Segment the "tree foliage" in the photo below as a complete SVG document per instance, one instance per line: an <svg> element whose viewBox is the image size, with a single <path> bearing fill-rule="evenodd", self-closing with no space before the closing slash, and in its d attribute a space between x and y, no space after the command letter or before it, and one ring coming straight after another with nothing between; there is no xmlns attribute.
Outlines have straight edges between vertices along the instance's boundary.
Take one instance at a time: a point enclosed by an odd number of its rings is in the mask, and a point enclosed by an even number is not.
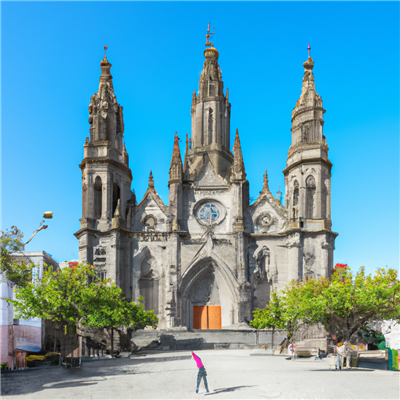
<svg viewBox="0 0 400 400"><path fill-rule="evenodd" d="M24 246L22 240L23 234L16 226L12 226L10 230L0 231L0 244L1 248L0 263L0 272L4 273L5 277L14 284L18 286L23 286L32 281L32 271L34 264L26 262L18 262L13 258L12 253L20 253L23 255Z"/></svg>
<svg viewBox="0 0 400 400"><path fill-rule="evenodd" d="M292 281L281 293L271 295L271 303L264 309L254 311L254 318L250 324L255 327L284 327L292 333L297 330L300 323L310 324L321 323L329 333L341 337L345 340L349 340L351 336L358 332L361 327L373 321L388 319L397 319L400 323L400 284L396 270L392 269L385 270L384 268L377 270L375 274L366 275L362 266L354 277L349 267L342 267L334 272L330 280L322 277L315 280L311 279L301 282Z"/></svg>
<svg viewBox="0 0 400 400"><path fill-rule="evenodd" d="M155 327L158 321L153 311L145 311L141 300L137 303L127 300L124 296L122 290L108 280L99 280L91 265L85 264L79 264L74 268L65 268L61 270L55 270L51 267L44 271L41 281L35 280L23 286L16 287L15 292L16 300L6 300L13 303L18 318L29 318L36 317L64 324L90 326L101 328L115 328L122 327L135 328L139 325L143 326L150 325Z"/></svg>

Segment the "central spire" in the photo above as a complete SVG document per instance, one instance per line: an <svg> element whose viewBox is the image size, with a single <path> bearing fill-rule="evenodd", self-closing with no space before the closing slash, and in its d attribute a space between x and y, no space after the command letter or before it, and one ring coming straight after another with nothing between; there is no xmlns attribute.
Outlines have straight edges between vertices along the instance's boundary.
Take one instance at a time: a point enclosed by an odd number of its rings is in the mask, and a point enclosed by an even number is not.
<svg viewBox="0 0 400 400"><path fill-rule="evenodd" d="M210 32L210 24L208 24L204 54L205 59L202 72L200 76L198 96L193 92L191 111L192 111L192 132L191 137L192 148L189 153L190 175L203 159L203 154L207 153L214 166L220 175L225 177L226 173L233 162L232 154L229 150L230 144L229 132L230 128L230 104L224 94L222 76L220 67L218 63L219 54L210 40L214 32Z"/></svg>

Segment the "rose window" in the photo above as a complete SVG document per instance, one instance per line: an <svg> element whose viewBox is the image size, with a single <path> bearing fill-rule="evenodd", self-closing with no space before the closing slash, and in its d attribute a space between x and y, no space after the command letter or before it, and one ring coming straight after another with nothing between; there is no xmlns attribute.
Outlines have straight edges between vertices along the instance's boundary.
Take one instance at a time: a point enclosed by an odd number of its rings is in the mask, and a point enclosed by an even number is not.
<svg viewBox="0 0 400 400"><path fill-rule="evenodd" d="M218 219L220 215L220 213L216 205L211 203L207 203L202 206L199 211L198 215L200 220L205 224L210 224L210 225Z"/></svg>

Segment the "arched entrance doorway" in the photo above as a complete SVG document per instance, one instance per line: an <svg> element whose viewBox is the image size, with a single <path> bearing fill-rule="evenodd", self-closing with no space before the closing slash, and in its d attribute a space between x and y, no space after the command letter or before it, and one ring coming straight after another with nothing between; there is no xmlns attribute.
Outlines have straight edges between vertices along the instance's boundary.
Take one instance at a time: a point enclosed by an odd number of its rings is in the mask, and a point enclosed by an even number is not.
<svg viewBox="0 0 400 400"><path fill-rule="evenodd" d="M191 329L220 329L224 326L232 325L236 322L237 306L236 297L232 281L231 272L223 267L212 258L207 258L201 260L187 270L182 278L181 288L182 298L182 306L181 310L182 322Z"/></svg>

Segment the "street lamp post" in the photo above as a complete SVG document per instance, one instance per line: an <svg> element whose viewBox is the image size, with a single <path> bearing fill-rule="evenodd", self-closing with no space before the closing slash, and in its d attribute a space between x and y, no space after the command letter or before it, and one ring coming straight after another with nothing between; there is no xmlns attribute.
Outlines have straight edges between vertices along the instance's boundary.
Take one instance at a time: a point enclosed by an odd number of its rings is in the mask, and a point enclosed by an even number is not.
<svg viewBox="0 0 400 400"><path fill-rule="evenodd" d="M43 219L40 224L38 229L36 229L30 239L24 244L23 243L24 248L33 238L38 232L44 229L48 229L48 225L44 225L45 220ZM43 218L47 219L51 219L53 218L53 214L50 210L49 212L45 212L43 215Z"/></svg>

